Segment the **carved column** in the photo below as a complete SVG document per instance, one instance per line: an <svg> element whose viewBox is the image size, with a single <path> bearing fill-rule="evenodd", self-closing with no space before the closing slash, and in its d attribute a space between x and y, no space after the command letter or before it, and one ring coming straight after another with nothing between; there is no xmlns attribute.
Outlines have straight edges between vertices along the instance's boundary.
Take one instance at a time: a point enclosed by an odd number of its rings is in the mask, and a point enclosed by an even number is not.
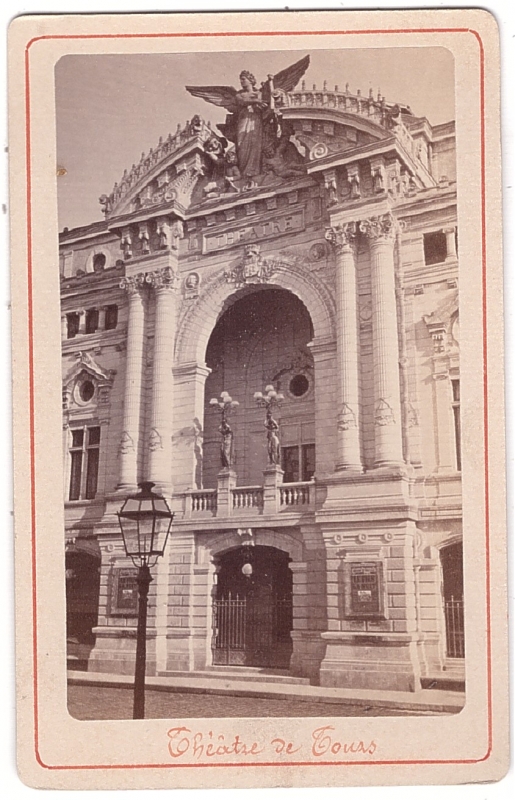
<svg viewBox="0 0 515 800"><path fill-rule="evenodd" d="M122 432L120 447L120 472L118 490L131 491L137 487L138 479L138 445L140 429L142 383L143 377L144 329L145 316L142 289L142 276L124 277L120 284L121 288L126 289L129 295L129 312L127 336L127 350Z"/></svg>
<svg viewBox="0 0 515 800"><path fill-rule="evenodd" d="M176 319L176 291L177 281L176 274L169 266L149 274L146 279L154 289L155 299L155 323L150 427L148 443L148 479L156 484L157 490L166 493L171 493L171 477L172 469L171 456L172 440L173 390L174 386L172 369Z"/></svg>
<svg viewBox="0 0 515 800"><path fill-rule="evenodd" d="M360 448L359 405L359 376L358 367L359 351L357 309L356 267L354 241L356 234L355 222L330 228L326 232L326 238L334 246L336 253L336 294L337 316L337 398L338 406L337 429L337 449L336 470L355 470L362 471Z"/></svg>
<svg viewBox="0 0 515 800"><path fill-rule="evenodd" d="M398 225L390 212L383 215L364 220L360 224L360 230L368 237L370 246L373 336L374 390L375 467L395 465L403 463L399 362L398 324L396 305L394 256L395 239Z"/></svg>
<svg viewBox="0 0 515 800"><path fill-rule="evenodd" d="M78 312L79 316L79 320L78 333L80 335L85 334L86 330L86 313L85 309L80 309Z"/></svg>
<svg viewBox="0 0 515 800"><path fill-rule="evenodd" d="M455 227L450 227L443 230L446 237L446 247L447 251L446 260L457 260L456 242L456 238Z"/></svg>
<svg viewBox="0 0 515 800"><path fill-rule="evenodd" d="M99 308L98 313L99 313L98 320L98 330L101 331L105 330L105 322L106 316L107 306L104 305Z"/></svg>

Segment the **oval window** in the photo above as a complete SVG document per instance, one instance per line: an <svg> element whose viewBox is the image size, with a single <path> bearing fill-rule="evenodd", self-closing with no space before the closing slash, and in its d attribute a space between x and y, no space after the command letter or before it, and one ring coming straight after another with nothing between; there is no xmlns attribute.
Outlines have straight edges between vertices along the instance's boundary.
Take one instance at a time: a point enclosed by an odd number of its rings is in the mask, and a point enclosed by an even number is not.
<svg viewBox="0 0 515 800"><path fill-rule="evenodd" d="M80 397L83 402L89 402L92 398L95 392L95 388L93 382L88 380L82 383L79 391Z"/></svg>
<svg viewBox="0 0 515 800"><path fill-rule="evenodd" d="M296 397L300 397L306 394L309 388L309 382L306 376L302 374L294 376L290 382L289 387L291 394Z"/></svg>

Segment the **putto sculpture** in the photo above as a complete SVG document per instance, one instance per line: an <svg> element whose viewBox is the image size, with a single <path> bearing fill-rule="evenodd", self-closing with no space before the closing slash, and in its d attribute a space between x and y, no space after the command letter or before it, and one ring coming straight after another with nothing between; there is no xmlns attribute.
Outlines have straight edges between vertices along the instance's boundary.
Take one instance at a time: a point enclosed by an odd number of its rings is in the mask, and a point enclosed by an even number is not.
<svg viewBox="0 0 515 800"><path fill-rule="evenodd" d="M245 182L244 188L253 188L258 177L270 170L285 178L287 170L293 176L298 167L288 165L288 160L296 161L294 153L287 147L291 135L288 131L286 142L281 125L279 108L283 94L292 91L309 66L310 56L306 56L275 75L268 75L268 79L258 88L256 79L253 74L244 69L240 74L241 89L238 90L231 86L186 86L187 91L195 97L199 97L212 104L226 108L229 113L224 124L218 126L226 140L234 143L237 163L233 165L233 180L236 166ZM223 142L221 146L222 152L224 148Z"/></svg>

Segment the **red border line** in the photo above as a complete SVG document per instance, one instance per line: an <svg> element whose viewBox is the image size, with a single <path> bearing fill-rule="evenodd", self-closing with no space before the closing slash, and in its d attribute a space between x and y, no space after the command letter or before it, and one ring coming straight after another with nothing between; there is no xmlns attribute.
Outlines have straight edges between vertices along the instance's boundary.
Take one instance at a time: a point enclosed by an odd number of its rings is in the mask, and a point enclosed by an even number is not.
<svg viewBox="0 0 515 800"><path fill-rule="evenodd" d="M34 742L36 759L43 768L53 770L144 769L241 767L320 766L344 766L434 764L470 764L484 762L491 756L493 735L492 714L492 681L490 545L489 444L488 431L488 381L487 368L488 346L487 340L486 217L485 72L483 43L479 32L469 28L418 28L414 29L372 29L345 31L283 31L199 33L195 32L177 33L50 35L35 37L28 42L25 49L25 79L27 230L28 328L30 468L31 486L31 516L32 536L31 545L33 590L32 598L34 720ZM38 656L37 617L36 522L35 431L34 344L33 295L31 141L30 80L29 49L37 42L46 40L189 38L239 37L244 36L304 36L382 34L410 34L415 33L470 33L478 40L480 55L480 125L482 272L483 374L485 477L485 534L486 568L487 666L488 743L487 753L479 759L448 759L352 761L219 763L193 763L74 765L49 765L44 763L39 753Z"/></svg>

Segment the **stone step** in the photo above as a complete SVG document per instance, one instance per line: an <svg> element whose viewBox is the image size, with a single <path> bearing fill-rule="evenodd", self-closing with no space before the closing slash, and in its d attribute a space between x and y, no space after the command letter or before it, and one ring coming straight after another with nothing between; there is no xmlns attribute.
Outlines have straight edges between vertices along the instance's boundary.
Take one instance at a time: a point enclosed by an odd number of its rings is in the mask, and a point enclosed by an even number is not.
<svg viewBox="0 0 515 800"><path fill-rule="evenodd" d="M188 672L174 670L160 671L156 674L161 677L200 678L205 679L239 681L258 683L290 684L297 685L310 685L309 678L298 677L290 675L286 670L268 670L261 668L233 667L228 666L226 667L209 667L204 670L200 670Z"/></svg>
<svg viewBox="0 0 515 800"><path fill-rule="evenodd" d="M464 676L450 674L446 672L442 672L434 675L423 677L421 680L422 689L433 689L446 691L465 692L465 681Z"/></svg>
<svg viewBox="0 0 515 800"><path fill-rule="evenodd" d="M458 676L464 679L465 675L465 668L464 659L460 659L456 658L455 659L447 658L443 668L445 673L453 676Z"/></svg>

